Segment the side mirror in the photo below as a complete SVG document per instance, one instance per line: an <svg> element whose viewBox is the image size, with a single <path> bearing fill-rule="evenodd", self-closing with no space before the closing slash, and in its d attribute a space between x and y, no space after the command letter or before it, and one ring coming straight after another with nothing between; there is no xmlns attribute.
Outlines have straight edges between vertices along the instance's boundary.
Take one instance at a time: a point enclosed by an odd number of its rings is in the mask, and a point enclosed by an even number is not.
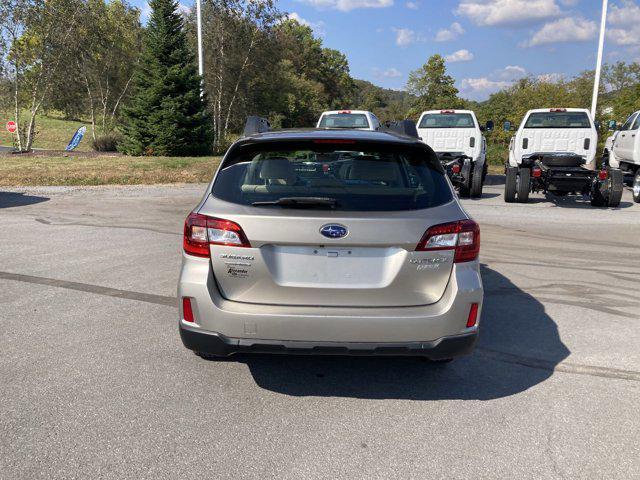
<svg viewBox="0 0 640 480"><path fill-rule="evenodd" d="M601 126L601 122L599 121L595 121L594 124L596 130L599 131L600 131Z"/></svg>
<svg viewBox="0 0 640 480"><path fill-rule="evenodd" d="M608 123L608 130L612 131L618 129L618 126L616 120L610 120Z"/></svg>
<svg viewBox="0 0 640 480"><path fill-rule="evenodd" d="M480 125L482 126L479 127L481 132L485 132L486 130L485 126Z"/></svg>
<svg viewBox="0 0 640 480"><path fill-rule="evenodd" d="M512 130L512 125L510 121L505 121L503 124L503 131L508 132Z"/></svg>
<svg viewBox="0 0 640 480"><path fill-rule="evenodd" d="M494 127L494 121L492 120L488 120L486 123L485 127L486 131L490 131L489 132L493 131Z"/></svg>

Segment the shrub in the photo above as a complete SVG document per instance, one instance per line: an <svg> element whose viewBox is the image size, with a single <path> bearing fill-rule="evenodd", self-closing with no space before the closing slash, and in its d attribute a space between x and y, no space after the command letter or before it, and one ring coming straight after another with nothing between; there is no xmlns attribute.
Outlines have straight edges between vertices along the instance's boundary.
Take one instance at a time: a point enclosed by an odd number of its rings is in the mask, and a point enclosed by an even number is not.
<svg viewBox="0 0 640 480"><path fill-rule="evenodd" d="M95 151L106 152L116 152L118 143L122 140L121 134L114 132L98 135L96 139L92 141L92 147Z"/></svg>

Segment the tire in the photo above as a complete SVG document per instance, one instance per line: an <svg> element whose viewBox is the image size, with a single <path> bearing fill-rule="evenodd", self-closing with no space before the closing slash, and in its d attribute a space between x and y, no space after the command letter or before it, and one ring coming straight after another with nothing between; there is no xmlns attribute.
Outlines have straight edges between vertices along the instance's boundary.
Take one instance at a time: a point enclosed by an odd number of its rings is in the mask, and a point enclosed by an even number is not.
<svg viewBox="0 0 640 480"><path fill-rule="evenodd" d="M518 169L515 167L506 166L506 171L504 199L506 203L512 203L516 201L516 197L517 175Z"/></svg>
<svg viewBox="0 0 640 480"><path fill-rule="evenodd" d="M636 203L640 203L640 168L638 168L635 173L635 174L632 186L633 192L633 201Z"/></svg>
<svg viewBox="0 0 640 480"><path fill-rule="evenodd" d="M471 181L471 187L470 194L472 198L481 198L482 194L484 179L483 170L484 172L484 166L479 163L475 163L473 170Z"/></svg>
<svg viewBox="0 0 640 480"><path fill-rule="evenodd" d="M463 165L461 171L462 176L465 180L465 183L459 187L459 196L462 198L467 198L471 196L471 169L471 162L466 161Z"/></svg>
<svg viewBox="0 0 640 480"><path fill-rule="evenodd" d="M527 203L529 197L530 185L530 170L527 168L519 168L518 174L517 191L517 201L520 203Z"/></svg>
<svg viewBox="0 0 640 480"><path fill-rule="evenodd" d="M624 176L622 171L618 169L608 168L608 191L607 206L612 207L618 207L622 198L623 191L624 187Z"/></svg>

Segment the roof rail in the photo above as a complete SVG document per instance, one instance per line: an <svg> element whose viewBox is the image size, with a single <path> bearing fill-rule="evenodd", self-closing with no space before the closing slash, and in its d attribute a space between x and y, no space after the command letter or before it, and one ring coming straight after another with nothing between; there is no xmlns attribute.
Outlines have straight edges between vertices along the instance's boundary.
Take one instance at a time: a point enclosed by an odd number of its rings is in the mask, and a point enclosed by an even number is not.
<svg viewBox="0 0 640 480"><path fill-rule="evenodd" d="M403 120L399 121L388 121L383 125L382 130L384 130L396 133L402 135L415 138L419 138L416 125L414 121L410 120Z"/></svg>
<svg viewBox="0 0 640 480"><path fill-rule="evenodd" d="M260 133L264 133L270 131L270 125L267 119L257 116L248 116L245 125L243 134L245 137Z"/></svg>

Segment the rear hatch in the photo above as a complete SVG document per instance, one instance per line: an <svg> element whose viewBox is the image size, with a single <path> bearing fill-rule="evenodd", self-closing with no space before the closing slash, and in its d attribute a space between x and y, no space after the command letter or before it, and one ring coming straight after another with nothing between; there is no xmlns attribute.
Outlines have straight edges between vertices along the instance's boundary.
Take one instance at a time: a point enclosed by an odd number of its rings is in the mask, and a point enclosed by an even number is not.
<svg viewBox="0 0 640 480"><path fill-rule="evenodd" d="M473 158L480 148L481 136L470 113L426 113L421 117L418 127L418 134L425 143L432 147L435 152L452 152L464 154Z"/></svg>
<svg viewBox="0 0 640 480"><path fill-rule="evenodd" d="M216 178L212 192L198 213L235 222L242 230L250 246L210 245L210 252L214 275L222 295L227 299L239 302L286 305L371 307L424 305L437 302L442 296L451 276L454 254L452 250L416 251L416 247L430 226L467 218L453 196L434 155L423 146L402 147L375 143L351 145L324 143L258 144L244 148L227 158Z"/></svg>

